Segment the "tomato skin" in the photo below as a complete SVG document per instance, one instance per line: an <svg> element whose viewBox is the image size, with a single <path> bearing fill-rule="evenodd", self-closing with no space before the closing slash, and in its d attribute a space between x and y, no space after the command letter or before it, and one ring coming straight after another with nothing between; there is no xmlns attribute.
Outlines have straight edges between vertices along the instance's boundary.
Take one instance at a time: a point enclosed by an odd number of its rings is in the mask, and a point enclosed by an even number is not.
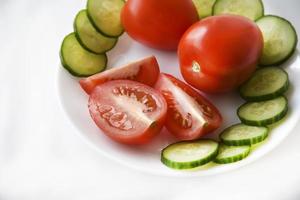
<svg viewBox="0 0 300 200"><path fill-rule="evenodd" d="M134 81L126 80L114 80L100 85L95 88L90 95L88 105L90 114L97 126L101 129L104 134L113 140L120 143L133 145L140 144L144 144L148 142L160 132L164 124L167 110L167 105L163 97L159 92L148 86ZM144 99L144 95L148 99L147 103L148 107L141 103ZM145 109L152 109L149 111L145 111Z"/></svg>
<svg viewBox="0 0 300 200"><path fill-rule="evenodd" d="M90 94L96 86L104 83L111 80L119 80L128 79L140 82L147 85L152 86L154 85L157 79L160 72L159 66L157 61L155 57L154 56L150 56L145 58L128 64L121 67L110 69L80 80L79 82L84 91L88 94Z"/></svg>
<svg viewBox="0 0 300 200"><path fill-rule="evenodd" d="M194 23L199 20L195 6L191 0L128 0L123 9L121 15L121 20L126 32L134 39L150 47L165 50L176 50L180 39L184 32Z"/></svg>
<svg viewBox="0 0 300 200"><path fill-rule="evenodd" d="M178 52L181 72L185 80L194 87L205 92L214 93L218 93L230 91L235 89L250 77L255 70L263 47L263 40L261 32L255 23L245 17L233 15L221 15L219 16L214 16L201 20L190 27L183 36L179 45ZM192 64L197 62L199 66L195 65Z"/></svg>
<svg viewBox="0 0 300 200"><path fill-rule="evenodd" d="M176 137L181 140L192 140L197 139L205 135L210 133L219 128L222 122L222 117L220 113L216 107L208 100L188 85L174 77L172 75L161 73L155 86L155 88L162 93L165 98L168 105L168 109L167 114L165 125L168 130ZM183 120L178 120L179 117L175 118L179 111L183 119L188 119L184 116L189 116L190 120L186 124L190 123L192 125L189 127L184 127L182 124ZM203 118L205 120L205 124L201 124L201 121L196 116L195 112L199 113Z"/></svg>

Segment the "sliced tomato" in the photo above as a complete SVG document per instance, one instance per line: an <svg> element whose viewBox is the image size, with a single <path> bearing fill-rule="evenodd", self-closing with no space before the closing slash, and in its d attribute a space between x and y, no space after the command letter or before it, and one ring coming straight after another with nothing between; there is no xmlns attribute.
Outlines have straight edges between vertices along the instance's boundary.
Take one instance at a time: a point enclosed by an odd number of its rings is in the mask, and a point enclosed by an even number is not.
<svg viewBox="0 0 300 200"><path fill-rule="evenodd" d="M158 134L163 126L167 110L167 105L163 97L159 92L148 86L134 81L126 80L116 80L114 81L107 82L96 87L90 95L89 102L89 112L94 121L101 130L109 137L117 142L129 144L142 144L147 142L156 135Z"/></svg>
<svg viewBox="0 0 300 200"><path fill-rule="evenodd" d="M155 88L161 92L165 99L167 103L168 108L166 121L165 125L168 130L178 138L182 140L190 140L197 139L206 134L210 133L215 130L220 126L222 122L222 118L220 113L216 107L205 98L189 86L183 82L168 74L161 73L159 77L157 82Z"/></svg>
<svg viewBox="0 0 300 200"><path fill-rule="evenodd" d="M158 63L155 57L151 56L146 58L133 62L121 67L113 68L80 80L79 82L81 86L86 92L86 93L90 94L96 86L103 83L112 80L116 80L125 79L134 80L143 83L147 85L152 86L154 85L157 79L160 72Z"/></svg>

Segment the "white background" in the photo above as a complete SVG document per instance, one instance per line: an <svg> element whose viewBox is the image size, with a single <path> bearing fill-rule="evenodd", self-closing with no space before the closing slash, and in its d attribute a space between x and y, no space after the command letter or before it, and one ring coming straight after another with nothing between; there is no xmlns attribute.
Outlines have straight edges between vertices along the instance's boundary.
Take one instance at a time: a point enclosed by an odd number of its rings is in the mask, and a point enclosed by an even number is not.
<svg viewBox="0 0 300 200"><path fill-rule="evenodd" d="M194 178L169 178L150 175L127 168L104 157L89 146L76 134L76 130L66 117L60 105L57 90L57 78L59 62L58 53L61 41L66 34L72 31L73 16L85 5L85 0L0 0L0 97L0 200L46 200L50 199L67 200L149 200L218 199L233 200L237 199L278 200L300 200L300 136L299 131L300 125L273 151L257 161L238 170L220 175ZM296 0L265 0L266 12L271 8L273 13L289 19L296 27L300 34L300 2Z"/></svg>

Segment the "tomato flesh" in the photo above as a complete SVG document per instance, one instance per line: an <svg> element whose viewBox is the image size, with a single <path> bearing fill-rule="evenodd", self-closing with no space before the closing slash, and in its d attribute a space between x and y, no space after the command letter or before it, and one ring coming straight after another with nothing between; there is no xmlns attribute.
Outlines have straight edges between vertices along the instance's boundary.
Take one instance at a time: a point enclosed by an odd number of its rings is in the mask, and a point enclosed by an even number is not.
<svg viewBox="0 0 300 200"><path fill-rule="evenodd" d="M89 108L90 114L97 126L109 137L117 142L129 144L142 144L147 142L156 135L158 134L163 126L167 109L167 105L162 95L149 86L134 81L126 80L115 80L97 86L90 95L89 102Z"/></svg>
<svg viewBox="0 0 300 200"><path fill-rule="evenodd" d="M259 29L255 23L245 17L233 15L222 15L218 16L212 16L198 22L191 26L183 36L179 44L178 53L180 62L181 72L185 80L194 87L205 92L216 93L231 91L235 89L250 77L255 70L262 51L263 43L262 35Z"/></svg>
<svg viewBox="0 0 300 200"><path fill-rule="evenodd" d="M123 9L121 15L121 21L127 33L134 39L150 47L165 50L176 50L181 37L190 26L198 20L198 16L197 11L192 1L193 0L128 0Z"/></svg>
<svg viewBox="0 0 300 200"><path fill-rule="evenodd" d="M161 92L165 99L167 103L168 107L167 116L165 125L167 129L179 139L184 140L190 140L197 139L206 134L210 133L215 130L221 125L222 121L221 115L216 107L205 98L189 86L181 81L170 75L161 73L159 77L157 82L155 88Z"/></svg>
<svg viewBox="0 0 300 200"><path fill-rule="evenodd" d="M133 62L121 67L113 68L80 80L79 83L86 93L90 94L97 85L102 84L108 81L113 80L127 79L137 81L147 85L152 86L154 85L158 77L160 71L158 63L155 57L151 56L146 58Z"/></svg>

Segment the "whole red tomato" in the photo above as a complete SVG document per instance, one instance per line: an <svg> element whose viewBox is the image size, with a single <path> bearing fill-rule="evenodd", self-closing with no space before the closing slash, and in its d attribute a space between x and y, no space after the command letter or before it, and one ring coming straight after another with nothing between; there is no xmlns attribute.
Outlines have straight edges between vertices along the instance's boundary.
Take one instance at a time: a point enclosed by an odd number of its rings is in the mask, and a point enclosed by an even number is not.
<svg viewBox="0 0 300 200"><path fill-rule="evenodd" d="M159 49L168 50L176 50L181 37L188 28L194 23L198 21L198 15L195 7L191 0L128 0L123 9L121 15L121 21L127 33L134 39L148 46Z"/></svg>
<svg viewBox="0 0 300 200"><path fill-rule="evenodd" d="M235 89L242 83L249 78L256 68L257 63L262 51L263 43L262 35L259 29L255 23L245 17L233 15L222 15L218 16L209 17L196 23L188 29L181 39L178 49L178 53L180 62L181 72L185 80L194 87L205 92L214 93L226 92Z"/></svg>

